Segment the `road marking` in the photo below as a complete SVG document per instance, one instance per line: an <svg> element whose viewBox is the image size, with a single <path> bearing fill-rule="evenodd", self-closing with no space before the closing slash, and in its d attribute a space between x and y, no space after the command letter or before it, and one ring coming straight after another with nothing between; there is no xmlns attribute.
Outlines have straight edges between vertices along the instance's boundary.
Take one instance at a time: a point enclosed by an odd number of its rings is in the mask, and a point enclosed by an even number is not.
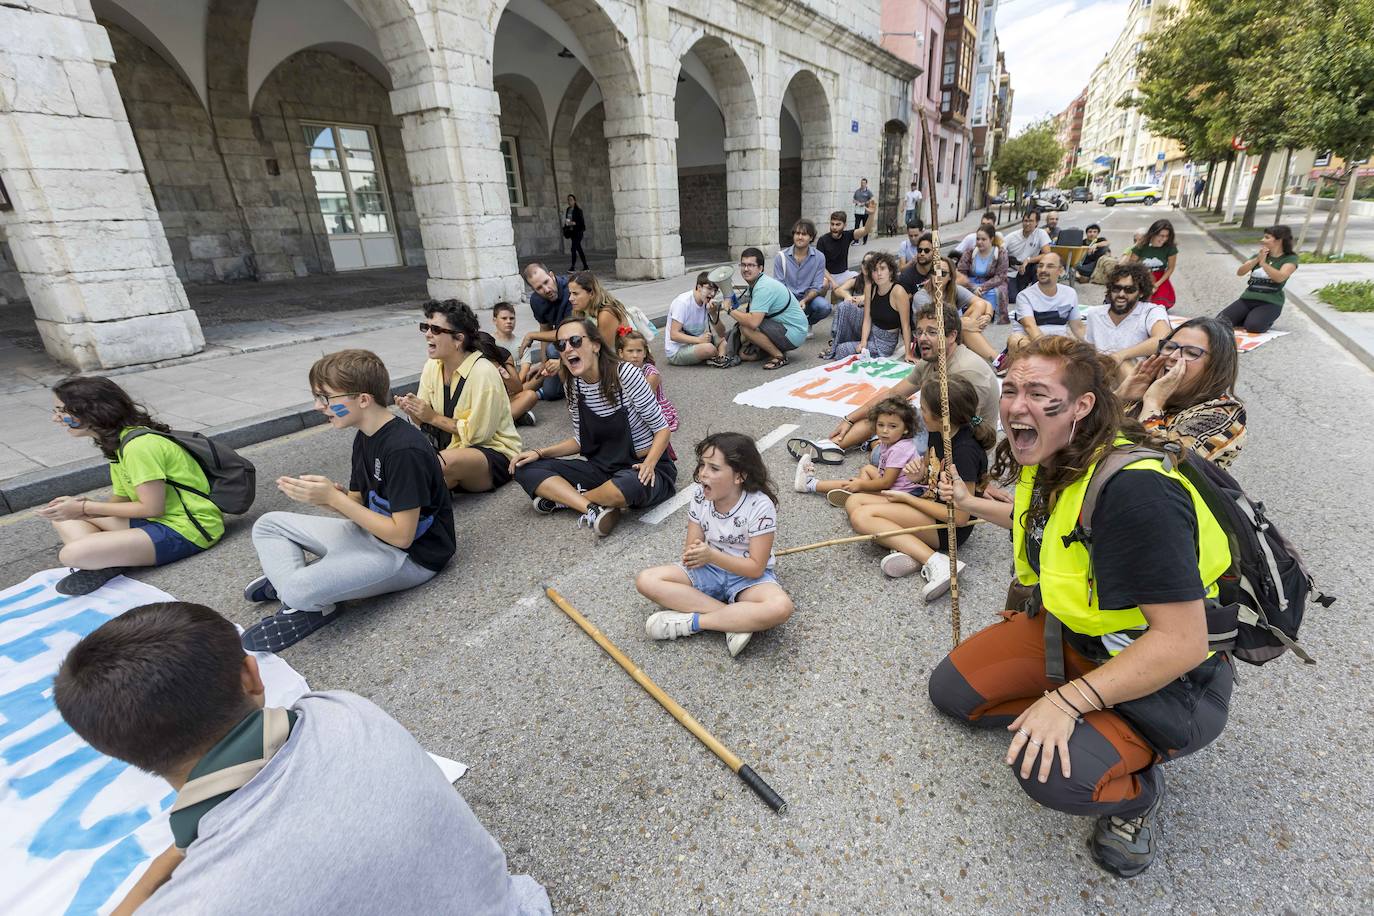
<svg viewBox="0 0 1374 916"><path fill-rule="evenodd" d="M639 521L657 526L687 504L692 498L692 488L689 486L678 492L669 500L640 515ZM755 442L760 453L781 441L799 428L799 424L783 424Z"/></svg>

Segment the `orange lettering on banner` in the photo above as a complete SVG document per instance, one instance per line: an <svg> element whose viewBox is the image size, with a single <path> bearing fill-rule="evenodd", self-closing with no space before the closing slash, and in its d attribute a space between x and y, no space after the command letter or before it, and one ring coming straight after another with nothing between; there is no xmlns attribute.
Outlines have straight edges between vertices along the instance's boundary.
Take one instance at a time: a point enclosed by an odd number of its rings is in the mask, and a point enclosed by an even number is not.
<svg viewBox="0 0 1374 916"><path fill-rule="evenodd" d="M862 405L881 389L876 386L861 382L852 382L826 389L829 380L819 379L807 383L788 392L793 396L805 399L838 402L846 401L856 405Z"/></svg>

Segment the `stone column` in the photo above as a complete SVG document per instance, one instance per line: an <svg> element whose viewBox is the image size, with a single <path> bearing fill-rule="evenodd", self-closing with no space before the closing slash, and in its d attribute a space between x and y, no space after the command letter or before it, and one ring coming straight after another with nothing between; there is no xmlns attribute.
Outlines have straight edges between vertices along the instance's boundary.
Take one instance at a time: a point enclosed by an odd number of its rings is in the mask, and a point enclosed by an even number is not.
<svg viewBox="0 0 1374 916"><path fill-rule="evenodd" d="M677 126L675 120L636 118L605 122L616 222L617 255L615 271L619 279L649 279L679 276L685 272L680 235L668 229L679 225L675 147Z"/></svg>
<svg viewBox="0 0 1374 916"><path fill-rule="evenodd" d="M44 346L54 358L83 370L107 368L190 355L204 347L202 332L174 270L171 254L111 69L113 55L105 29L97 25L87 0L68 3L24 6L0 5L0 167L15 209L0 213L0 224L33 307Z"/></svg>
<svg viewBox="0 0 1374 916"><path fill-rule="evenodd" d="M777 246L779 193L779 167L780 139L777 128L778 118L760 118L760 127L767 132L760 147L757 137L726 137L724 142L726 158L728 242L732 257L747 247L758 247L766 253Z"/></svg>

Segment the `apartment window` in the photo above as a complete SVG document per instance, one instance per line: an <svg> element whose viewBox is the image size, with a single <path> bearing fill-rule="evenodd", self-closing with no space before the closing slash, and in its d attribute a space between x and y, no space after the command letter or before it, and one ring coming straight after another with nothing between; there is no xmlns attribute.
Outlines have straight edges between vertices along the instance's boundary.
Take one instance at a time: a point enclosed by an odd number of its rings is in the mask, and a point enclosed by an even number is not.
<svg viewBox="0 0 1374 916"><path fill-rule="evenodd" d="M947 16L956 16L960 14L962 10L962 0L948 0L947 5Z"/></svg>
<svg viewBox="0 0 1374 916"><path fill-rule="evenodd" d="M928 64L926 72L928 88L928 96L933 101L936 97L935 90L936 56L936 50L939 45L939 39L936 31L932 30L930 34L930 40L928 44Z"/></svg>
<svg viewBox="0 0 1374 916"><path fill-rule="evenodd" d="M941 93L940 109L942 113L947 114L951 111L951 92L947 90Z"/></svg>
<svg viewBox="0 0 1374 916"><path fill-rule="evenodd" d="M936 169L936 179L937 183L943 181L943 173L944 161L947 150L947 142L945 138L939 138L938 155ZM946 100L942 106L942 110L948 103L947 98L949 93L945 93Z"/></svg>
<svg viewBox="0 0 1374 916"><path fill-rule="evenodd" d="M952 39L945 42L943 63L942 84L948 86L954 84L958 66L959 42Z"/></svg>
<svg viewBox="0 0 1374 916"><path fill-rule="evenodd" d="M522 185L520 176L518 144L516 138L509 136L502 136L500 142L500 150L503 161L510 206L516 207L525 205Z"/></svg>
<svg viewBox="0 0 1374 916"><path fill-rule="evenodd" d="M953 155L950 167L950 176L951 182L956 182L960 171L961 155L961 143L955 143L953 147Z"/></svg>

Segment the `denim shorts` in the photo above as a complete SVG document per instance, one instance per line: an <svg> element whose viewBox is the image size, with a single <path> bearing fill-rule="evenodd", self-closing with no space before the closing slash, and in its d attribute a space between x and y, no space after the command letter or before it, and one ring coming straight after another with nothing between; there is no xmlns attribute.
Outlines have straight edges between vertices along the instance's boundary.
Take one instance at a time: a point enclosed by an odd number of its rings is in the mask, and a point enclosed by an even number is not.
<svg viewBox="0 0 1374 916"><path fill-rule="evenodd" d="M165 524L147 519L136 518L130 520L130 527L144 531L152 540L155 551L155 566L161 566L199 553L205 550Z"/></svg>
<svg viewBox="0 0 1374 916"><path fill-rule="evenodd" d="M713 564L707 564L696 568L684 568L693 587L710 597L727 604L734 602L739 594L746 589L755 585L778 581L772 569L766 569L761 577L750 578L733 574Z"/></svg>

